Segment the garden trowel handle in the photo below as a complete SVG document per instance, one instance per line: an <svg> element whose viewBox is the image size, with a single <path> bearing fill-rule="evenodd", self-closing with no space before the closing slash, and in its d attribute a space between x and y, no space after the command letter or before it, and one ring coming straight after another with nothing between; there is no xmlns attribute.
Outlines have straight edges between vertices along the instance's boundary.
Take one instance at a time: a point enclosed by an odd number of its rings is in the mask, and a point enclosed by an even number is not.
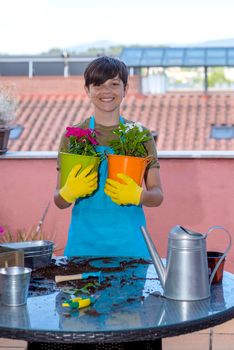
<svg viewBox="0 0 234 350"><path fill-rule="evenodd" d="M82 274L76 274L74 275L59 275L55 276L55 282L58 283L71 280L78 280L82 279Z"/></svg>

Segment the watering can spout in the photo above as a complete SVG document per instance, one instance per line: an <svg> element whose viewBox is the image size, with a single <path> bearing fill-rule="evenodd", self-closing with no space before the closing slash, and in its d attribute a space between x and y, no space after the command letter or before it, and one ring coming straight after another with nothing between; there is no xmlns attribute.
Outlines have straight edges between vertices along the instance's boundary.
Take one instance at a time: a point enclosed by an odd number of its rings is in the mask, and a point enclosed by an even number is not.
<svg viewBox="0 0 234 350"><path fill-rule="evenodd" d="M141 230L147 246L150 254L157 273L162 287L164 290L165 285L166 275L166 271L161 259L151 238L147 230L144 226L141 226Z"/></svg>

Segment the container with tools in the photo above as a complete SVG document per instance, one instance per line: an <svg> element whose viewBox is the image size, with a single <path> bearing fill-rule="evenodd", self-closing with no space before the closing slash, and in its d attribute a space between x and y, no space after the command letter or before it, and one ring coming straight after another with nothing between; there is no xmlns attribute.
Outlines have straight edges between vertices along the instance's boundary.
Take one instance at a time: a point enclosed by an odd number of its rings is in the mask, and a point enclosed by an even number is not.
<svg viewBox="0 0 234 350"><path fill-rule="evenodd" d="M52 241L44 240L41 240L37 241L33 241L13 242L1 244L1 247L7 248L11 248L16 250L23 251L24 255L24 266L30 268L35 269L47 266L50 264L52 256L54 244Z"/></svg>

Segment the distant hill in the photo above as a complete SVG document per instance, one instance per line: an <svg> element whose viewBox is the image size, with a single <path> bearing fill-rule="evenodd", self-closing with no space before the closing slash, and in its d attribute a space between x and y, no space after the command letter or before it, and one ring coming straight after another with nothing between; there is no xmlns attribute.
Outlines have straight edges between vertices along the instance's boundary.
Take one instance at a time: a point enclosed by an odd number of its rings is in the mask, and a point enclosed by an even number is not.
<svg viewBox="0 0 234 350"><path fill-rule="evenodd" d="M111 47L117 46L121 45L119 44L111 41L103 40L102 41L98 41L89 43L85 43L69 47L67 47L67 50L79 53L85 52L89 50L94 48L97 49L107 49Z"/></svg>
<svg viewBox="0 0 234 350"><path fill-rule="evenodd" d="M86 43L82 43L77 45L66 47L66 50L72 55L77 55L83 57L88 55L89 56L106 55L119 56L121 52L124 47L234 47L234 38L228 38L230 39L215 40L211 40L198 43L187 43L182 44L170 43L161 44L157 43L148 44L146 45L138 43L132 44L122 44L107 40L103 40L92 42ZM38 56L42 55L61 56L61 52L63 52L64 48L55 47L46 52L41 52ZM0 52L0 56L15 56ZM28 55L20 55L24 57Z"/></svg>
<svg viewBox="0 0 234 350"><path fill-rule="evenodd" d="M196 46L203 47L234 47L234 38L229 38L231 39L214 40L207 41L195 44L191 44L185 45L183 46L193 46L198 47Z"/></svg>
<svg viewBox="0 0 234 350"><path fill-rule="evenodd" d="M76 52L77 54L88 53L92 53L93 50L95 54L97 52L100 50L100 54L103 50L103 54L108 53L110 52L108 52L110 48L138 46L140 47L149 46L155 47L159 46L163 46L165 45L157 45L156 43L149 45L137 44L139 45L130 45L132 44L126 45L106 40L101 40L103 41L97 41L89 43L85 43L73 46L67 48L68 51L72 52ZM172 47L227 47L234 47L234 38L229 38L231 39L213 40L197 43L190 43L181 45L173 44L166 44L165 46Z"/></svg>

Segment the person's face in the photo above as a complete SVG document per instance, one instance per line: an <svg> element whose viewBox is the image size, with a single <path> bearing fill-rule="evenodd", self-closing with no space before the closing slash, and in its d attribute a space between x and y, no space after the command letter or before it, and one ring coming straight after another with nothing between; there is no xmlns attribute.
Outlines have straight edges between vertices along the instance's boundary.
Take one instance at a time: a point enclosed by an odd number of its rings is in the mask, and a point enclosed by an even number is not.
<svg viewBox="0 0 234 350"><path fill-rule="evenodd" d="M110 79L106 80L102 85L96 86L92 84L88 87L90 88L85 88L86 91L91 100L91 101L98 110L105 112L112 112L118 109L127 91L128 86L127 85L124 89L124 85L121 79L120 80L118 76L117 77Z"/></svg>

